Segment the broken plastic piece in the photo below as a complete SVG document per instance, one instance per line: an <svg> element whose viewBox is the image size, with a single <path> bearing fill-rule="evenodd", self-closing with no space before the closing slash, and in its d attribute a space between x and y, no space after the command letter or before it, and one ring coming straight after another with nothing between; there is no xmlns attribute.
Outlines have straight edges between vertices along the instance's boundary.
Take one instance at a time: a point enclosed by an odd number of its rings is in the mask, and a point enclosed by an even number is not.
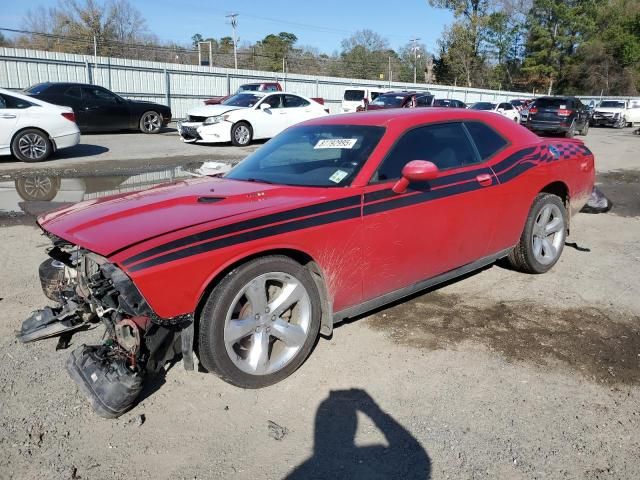
<svg viewBox="0 0 640 480"><path fill-rule="evenodd" d="M67 370L72 379L77 383L90 402L94 410L99 416L110 419L117 418L132 407L142 388L142 374L129 366L127 357L110 345L83 345L72 352L66 363Z"/></svg>
<svg viewBox="0 0 640 480"><path fill-rule="evenodd" d="M64 308L56 308L46 307L43 309L35 311L23 322L20 332L18 332L17 337L22 343L30 342L58 335L62 333L80 329L87 323L75 314L75 309L68 308Z"/></svg>
<svg viewBox="0 0 640 480"><path fill-rule="evenodd" d="M584 213L604 213L609 211L612 207L612 203L601 190L594 186L591 194L589 199L586 204L581 211Z"/></svg>

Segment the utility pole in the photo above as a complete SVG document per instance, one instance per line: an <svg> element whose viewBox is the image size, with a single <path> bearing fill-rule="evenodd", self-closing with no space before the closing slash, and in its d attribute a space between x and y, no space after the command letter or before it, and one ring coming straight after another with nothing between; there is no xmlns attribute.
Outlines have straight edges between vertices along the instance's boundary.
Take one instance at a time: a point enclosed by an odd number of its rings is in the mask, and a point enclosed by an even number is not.
<svg viewBox="0 0 640 480"><path fill-rule="evenodd" d="M391 88L391 56L389 56L388 59L388 87Z"/></svg>
<svg viewBox="0 0 640 480"><path fill-rule="evenodd" d="M233 13L225 16L227 17L225 18L230 18L230 22L232 26L233 30L233 37L234 59L234 63L236 71L238 69L237 50L237 39L236 35L237 21L238 14L237 13Z"/></svg>
<svg viewBox="0 0 640 480"><path fill-rule="evenodd" d="M417 83L417 61L419 48L417 44L417 42L421 39L419 38L414 38L410 40L413 44L412 49L414 53L414 84Z"/></svg>

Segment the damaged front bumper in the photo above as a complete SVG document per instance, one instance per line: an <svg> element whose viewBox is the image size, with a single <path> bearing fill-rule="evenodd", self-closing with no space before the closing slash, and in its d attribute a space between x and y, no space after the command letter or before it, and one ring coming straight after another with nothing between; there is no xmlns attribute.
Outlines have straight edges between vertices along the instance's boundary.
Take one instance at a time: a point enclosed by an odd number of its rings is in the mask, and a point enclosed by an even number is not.
<svg viewBox="0 0 640 480"><path fill-rule="evenodd" d="M73 352L67 364L67 370L89 399L96 412L105 418L115 418L131 407L140 391L145 374L160 371L166 362L182 354L186 369L193 370L193 315L187 315L171 319L160 318L152 309L129 277L119 268L101 256L49 234L54 245L48 252L50 258L40 265L40 279L44 294L56 302L56 306L44 308L33 313L26 319L16 337L24 343L60 335L58 348L67 348L72 334L102 323L106 331L103 344L91 346L83 345Z"/></svg>

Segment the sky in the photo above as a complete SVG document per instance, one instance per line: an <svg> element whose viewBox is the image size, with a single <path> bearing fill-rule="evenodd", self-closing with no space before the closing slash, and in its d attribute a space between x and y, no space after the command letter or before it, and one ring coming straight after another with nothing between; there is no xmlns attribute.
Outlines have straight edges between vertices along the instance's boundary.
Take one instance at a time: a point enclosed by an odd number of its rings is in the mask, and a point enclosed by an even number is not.
<svg viewBox="0 0 640 480"><path fill-rule="evenodd" d="M130 0L146 19L149 31L156 34L161 40L189 44L192 34L200 33L205 37L231 36L231 27L224 15L238 12L238 35L240 43L260 40L270 33L285 31L293 33L298 37L298 45L315 47L321 52L329 54L340 51L340 41L358 30L371 29L386 38L391 46L396 49L406 44L412 38L418 37L430 52L437 51L437 41L446 25L454 19L449 11L430 7L427 0L398 0L392 3L357 0L323 0L319 1L303 0L207 0ZM0 0L0 28L23 28L23 15L31 8L56 6L57 0L22 0L18 2Z"/></svg>

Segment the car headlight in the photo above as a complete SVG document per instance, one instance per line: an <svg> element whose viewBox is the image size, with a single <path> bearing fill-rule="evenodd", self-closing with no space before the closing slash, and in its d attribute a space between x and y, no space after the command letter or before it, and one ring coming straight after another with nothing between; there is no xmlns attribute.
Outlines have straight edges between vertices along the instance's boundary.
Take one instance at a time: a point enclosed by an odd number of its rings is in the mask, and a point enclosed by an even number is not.
<svg viewBox="0 0 640 480"><path fill-rule="evenodd" d="M219 123L225 120L226 120L227 116L225 115L219 115L217 116L207 117L203 123L203 125L211 125Z"/></svg>

